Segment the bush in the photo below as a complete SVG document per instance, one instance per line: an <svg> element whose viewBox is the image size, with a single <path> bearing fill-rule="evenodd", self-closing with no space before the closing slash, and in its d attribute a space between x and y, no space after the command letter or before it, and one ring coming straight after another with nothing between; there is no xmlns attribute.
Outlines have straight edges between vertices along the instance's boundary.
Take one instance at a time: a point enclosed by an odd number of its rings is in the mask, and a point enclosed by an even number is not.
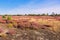
<svg viewBox="0 0 60 40"><path fill-rule="evenodd" d="M6 15L2 16L3 20L6 20L6 16L4 16Z"/></svg>
<svg viewBox="0 0 60 40"><path fill-rule="evenodd" d="M12 18L13 17L9 16L8 15L7 20L12 20Z"/></svg>
<svg viewBox="0 0 60 40"><path fill-rule="evenodd" d="M17 28L17 24L18 23L14 22L12 23L13 27Z"/></svg>
<svg viewBox="0 0 60 40"><path fill-rule="evenodd" d="M7 25L8 28L13 28L13 24L10 23L8 24Z"/></svg>

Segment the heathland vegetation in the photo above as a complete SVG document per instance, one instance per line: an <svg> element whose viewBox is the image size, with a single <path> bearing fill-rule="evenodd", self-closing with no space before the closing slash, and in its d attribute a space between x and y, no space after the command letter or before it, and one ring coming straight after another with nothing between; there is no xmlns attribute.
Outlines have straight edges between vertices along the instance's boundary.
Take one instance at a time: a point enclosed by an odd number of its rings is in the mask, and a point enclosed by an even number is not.
<svg viewBox="0 0 60 40"><path fill-rule="evenodd" d="M38 36L42 32L42 33L47 33L50 34L50 35L48 35L49 38L51 38L49 36L51 36L51 35L53 36L56 35L60 37L59 33L60 33L60 14L56 14L53 11L52 14L49 15L48 13L47 14L3 15L0 16L0 36L4 38L8 38L9 37L11 39L13 38L14 39L14 36L15 38L18 38L18 36L20 37L21 40L22 40L23 38L21 39L21 37L20 36L23 34L23 37L24 35L27 35L31 33L31 35L35 35L37 33ZM23 33L25 33L25 32L28 33L28 34L23 34ZM29 38L30 38L30 35L29 35ZM53 40L56 40L53 38ZM32 33L31 31L33 31ZM52 34L49 33L52 33ZM56 36L55 37L57 38ZM8 40L8 39L5 39ZM37 32L35 33L35 32ZM10 37L10 36L12 36ZM39 31L39 32L38 31ZM34 34L33 33L34 33ZM42 34L41 34L42 35ZM44 34L43 34L44 35ZM18 36L17 35L18 35ZM19 36L20 35L20 36ZM16 36L17 36L17 37ZM58 38L59 39L59 38ZM16 39L17 40L17 39ZM31 40L31 39L30 40ZM50 40L50 39L49 39Z"/></svg>

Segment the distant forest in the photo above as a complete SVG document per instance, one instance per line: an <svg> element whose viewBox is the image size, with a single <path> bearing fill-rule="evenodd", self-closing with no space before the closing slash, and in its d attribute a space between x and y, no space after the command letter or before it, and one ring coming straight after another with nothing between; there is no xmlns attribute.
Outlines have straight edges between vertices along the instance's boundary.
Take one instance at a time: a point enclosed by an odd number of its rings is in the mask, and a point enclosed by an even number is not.
<svg viewBox="0 0 60 40"><path fill-rule="evenodd" d="M22 14L24 15L20 14L12 15L10 16L60 16L60 14L59 14L52 12L51 14L47 13L37 14ZM8 16L10 14L5 14L5 16ZM1 14L0 16L2 16Z"/></svg>

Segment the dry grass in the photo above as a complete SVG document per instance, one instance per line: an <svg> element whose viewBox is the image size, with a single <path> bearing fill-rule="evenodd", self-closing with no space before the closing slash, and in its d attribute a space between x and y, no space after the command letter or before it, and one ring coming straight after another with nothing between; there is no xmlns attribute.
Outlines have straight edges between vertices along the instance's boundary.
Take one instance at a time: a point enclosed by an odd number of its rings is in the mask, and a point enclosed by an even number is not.
<svg viewBox="0 0 60 40"><path fill-rule="evenodd" d="M41 25L50 25L52 27L48 28L53 31L60 32L60 21L58 21L54 19L43 19L39 18L41 19L31 19L30 22L37 22Z"/></svg>

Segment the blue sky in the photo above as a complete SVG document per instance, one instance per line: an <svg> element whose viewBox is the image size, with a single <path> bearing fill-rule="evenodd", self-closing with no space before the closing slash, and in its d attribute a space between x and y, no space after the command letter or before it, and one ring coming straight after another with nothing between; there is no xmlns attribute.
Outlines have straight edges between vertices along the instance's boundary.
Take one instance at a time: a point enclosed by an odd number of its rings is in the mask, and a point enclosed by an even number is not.
<svg viewBox="0 0 60 40"><path fill-rule="evenodd" d="M60 0L0 0L0 14L31 14L31 13L35 14L48 13L55 12L56 13L60 13Z"/></svg>

